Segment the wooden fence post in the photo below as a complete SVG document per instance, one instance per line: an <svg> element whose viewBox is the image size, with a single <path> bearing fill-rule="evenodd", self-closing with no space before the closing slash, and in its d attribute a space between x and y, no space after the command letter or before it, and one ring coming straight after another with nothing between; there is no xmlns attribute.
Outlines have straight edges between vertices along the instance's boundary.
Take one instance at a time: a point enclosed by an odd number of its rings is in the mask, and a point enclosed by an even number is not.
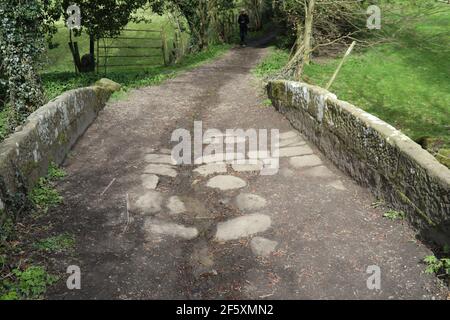
<svg viewBox="0 0 450 320"><path fill-rule="evenodd" d="M96 59L97 57L96 66L96 73L99 74L100 58L99 50L100 52L99 45L100 39L101 38L97 37L97 50Z"/></svg>
<svg viewBox="0 0 450 320"><path fill-rule="evenodd" d="M167 65L167 57L166 59L167 47L166 36L165 32L164 27L162 27L161 32L162 47L162 51L163 57L164 65Z"/></svg>
<svg viewBox="0 0 450 320"><path fill-rule="evenodd" d="M347 58L351 53L356 43L356 41L353 41L351 45L346 52L340 63L334 73L332 77L324 89L329 90L334 81L340 70Z"/></svg>

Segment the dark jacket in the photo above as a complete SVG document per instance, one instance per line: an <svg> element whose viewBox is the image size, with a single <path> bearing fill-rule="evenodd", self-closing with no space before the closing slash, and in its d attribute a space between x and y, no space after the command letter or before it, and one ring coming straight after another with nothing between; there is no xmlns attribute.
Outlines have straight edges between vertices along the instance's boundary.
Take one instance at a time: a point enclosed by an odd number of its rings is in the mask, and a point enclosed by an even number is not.
<svg viewBox="0 0 450 320"><path fill-rule="evenodd" d="M246 32L247 32L248 28L248 25L250 22L249 16L246 14L240 14L239 19L238 17L238 22L240 26L240 30Z"/></svg>

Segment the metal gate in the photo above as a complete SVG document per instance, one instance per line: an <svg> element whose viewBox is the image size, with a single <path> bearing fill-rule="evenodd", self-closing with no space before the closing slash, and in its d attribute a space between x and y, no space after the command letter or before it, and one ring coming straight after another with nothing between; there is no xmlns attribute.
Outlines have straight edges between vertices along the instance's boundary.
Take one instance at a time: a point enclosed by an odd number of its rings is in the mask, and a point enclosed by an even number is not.
<svg viewBox="0 0 450 320"><path fill-rule="evenodd" d="M103 67L105 75L110 68L142 67L156 65L167 64L166 52L167 50L166 38L164 30L146 29L124 29L118 37L106 37L98 39L97 44L97 74ZM138 36L132 35L126 36L131 33L138 34ZM132 40L133 44L129 45Z"/></svg>

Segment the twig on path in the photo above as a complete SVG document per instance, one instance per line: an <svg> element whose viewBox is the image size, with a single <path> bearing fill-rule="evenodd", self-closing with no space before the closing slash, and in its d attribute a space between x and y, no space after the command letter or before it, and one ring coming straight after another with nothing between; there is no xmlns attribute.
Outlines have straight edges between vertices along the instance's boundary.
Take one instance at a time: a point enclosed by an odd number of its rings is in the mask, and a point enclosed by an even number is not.
<svg viewBox="0 0 450 320"><path fill-rule="evenodd" d="M112 185L114 183L116 179L115 177L103 191L100 195L103 196L106 192Z"/></svg>
<svg viewBox="0 0 450 320"><path fill-rule="evenodd" d="M124 228L123 233L125 233L128 229L130 222L129 204L129 196L127 192L126 197L126 224Z"/></svg>
<svg viewBox="0 0 450 320"><path fill-rule="evenodd" d="M260 296L258 297L261 299L262 299L270 297L274 295L274 292L270 293L272 294L268 294Z"/></svg>

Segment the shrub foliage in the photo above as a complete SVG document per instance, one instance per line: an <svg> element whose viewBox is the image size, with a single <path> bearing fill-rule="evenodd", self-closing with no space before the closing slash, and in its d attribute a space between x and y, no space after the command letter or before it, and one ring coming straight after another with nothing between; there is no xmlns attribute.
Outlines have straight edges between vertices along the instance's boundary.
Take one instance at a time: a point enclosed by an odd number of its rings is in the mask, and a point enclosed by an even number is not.
<svg viewBox="0 0 450 320"><path fill-rule="evenodd" d="M14 127L18 125L43 102L43 93L41 83L37 71L39 59L45 48L45 15L43 6L40 1L34 0L28 0L24 1L0 1L0 54L2 57L1 74L5 78L1 87L4 95L6 90L9 97L9 101L12 106L11 111L13 113L10 119L10 126Z"/></svg>

